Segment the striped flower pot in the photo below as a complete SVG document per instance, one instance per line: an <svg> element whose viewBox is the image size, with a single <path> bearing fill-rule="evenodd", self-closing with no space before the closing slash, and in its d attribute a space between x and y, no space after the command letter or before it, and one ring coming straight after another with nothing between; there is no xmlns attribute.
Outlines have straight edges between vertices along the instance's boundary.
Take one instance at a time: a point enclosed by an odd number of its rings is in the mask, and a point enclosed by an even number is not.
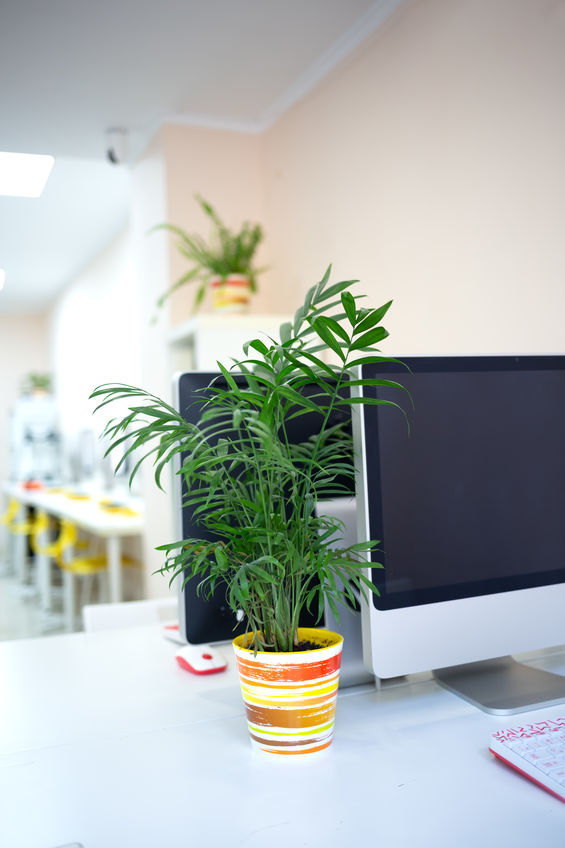
<svg viewBox="0 0 565 848"><path fill-rule="evenodd" d="M210 284L212 290L213 304L214 310L226 312L241 312L246 311L250 298L250 281L246 276L239 274L231 274L224 278L218 276L211 279Z"/></svg>
<svg viewBox="0 0 565 848"><path fill-rule="evenodd" d="M332 742L343 637L330 631L308 628L298 628L299 639L313 642L321 646L317 649L298 652L278 653L254 652L244 647L245 635L239 636L233 642L252 745L263 752L284 755L310 754L327 748Z"/></svg>

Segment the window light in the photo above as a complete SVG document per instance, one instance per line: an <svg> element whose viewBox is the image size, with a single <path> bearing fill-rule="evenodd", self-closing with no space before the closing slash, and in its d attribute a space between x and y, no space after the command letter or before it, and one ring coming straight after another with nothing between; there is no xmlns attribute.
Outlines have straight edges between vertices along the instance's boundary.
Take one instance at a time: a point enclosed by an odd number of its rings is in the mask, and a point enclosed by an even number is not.
<svg viewBox="0 0 565 848"><path fill-rule="evenodd" d="M3 287L5 282L6 277L6 273L4 269L0 267L0 289L1 291Z"/></svg>
<svg viewBox="0 0 565 848"><path fill-rule="evenodd" d="M47 155L0 152L0 195L35 198L41 195L54 163L54 157Z"/></svg>

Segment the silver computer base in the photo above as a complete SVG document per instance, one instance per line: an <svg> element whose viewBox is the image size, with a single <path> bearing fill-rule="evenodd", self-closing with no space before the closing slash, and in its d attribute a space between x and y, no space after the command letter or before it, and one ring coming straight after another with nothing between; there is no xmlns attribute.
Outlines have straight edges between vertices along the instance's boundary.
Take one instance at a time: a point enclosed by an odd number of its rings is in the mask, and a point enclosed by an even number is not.
<svg viewBox="0 0 565 848"><path fill-rule="evenodd" d="M447 689L486 712L497 715L509 715L554 705L565 702L565 677L520 663L509 657L501 657L496 659L440 669L433 672L435 679Z"/></svg>

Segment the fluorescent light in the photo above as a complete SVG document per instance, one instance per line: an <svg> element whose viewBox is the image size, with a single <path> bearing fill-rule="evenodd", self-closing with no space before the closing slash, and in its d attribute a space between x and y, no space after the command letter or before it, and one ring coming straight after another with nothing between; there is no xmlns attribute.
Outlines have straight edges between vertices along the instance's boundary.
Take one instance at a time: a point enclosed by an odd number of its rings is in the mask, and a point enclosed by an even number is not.
<svg viewBox="0 0 565 848"><path fill-rule="evenodd" d="M45 155L0 152L0 195L36 198L41 195L54 163L54 157Z"/></svg>
<svg viewBox="0 0 565 848"><path fill-rule="evenodd" d="M0 289L1 291L3 287L5 282L6 277L6 273L4 269L0 267Z"/></svg>

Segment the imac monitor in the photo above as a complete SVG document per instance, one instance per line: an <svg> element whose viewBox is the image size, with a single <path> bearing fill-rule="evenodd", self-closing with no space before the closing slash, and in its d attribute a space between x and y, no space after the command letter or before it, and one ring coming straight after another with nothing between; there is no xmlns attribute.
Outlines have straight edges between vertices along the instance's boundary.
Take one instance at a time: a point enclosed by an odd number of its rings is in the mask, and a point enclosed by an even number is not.
<svg viewBox="0 0 565 848"><path fill-rule="evenodd" d="M434 669L438 680L488 711L504 714L565 700L565 679L514 662L506 656L565 644L565 355L518 356L406 357L401 364L364 365L361 376L397 380L411 395L381 387L376 396L399 403L407 415L388 405L359 406L354 425L358 471L357 509L359 538L380 539L380 550L370 556L384 568L371 567L371 578L378 589L363 610L363 648L366 662L380 679Z"/></svg>
<svg viewBox="0 0 565 848"><path fill-rule="evenodd" d="M238 620L227 604L224 590L218 588L212 597L205 597L198 590L199 578L190 578L180 592L179 603L179 626L180 634L189 644L214 644L227 641L244 632L244 623ZM194 371L176 375L174 381L175 406L187 421L196 424L200 421L204 394L206 389L214 379L222 379L220 374ZM195 520L192 509L185 505L187 490L186 482L177 474L175 478L175 503L178 507L176 514L179 538L185 539L193 537L206 539L212 541L214 537L210 531ZM182 455L179 460L178 471L182 462Z"/></svg>
<svg viewBox="0 0 565 848"><path fill-rule="evenodd" d="M232 640L234 636L243 631L244 625L229 609L223 589L218 589L210 599L198 592L198 579L190 578L180 593L179 606L179 635L190 644L216 644ZM326 611L324 622L329 629L337 628L347 637L342 660L342 684L347 685L367 681L369 676L362 663L360 617L344 606L338 624L330 610ZM226 382L219 372L205 372L191 371L175 375L174 383L175 406L185 418L195 424L199 422L207 387L213 382L224 387ZM345 497L325 501L318 505L324 512L334 515L346 524L346 534L355 533L355 487L353 473L350 477L344 476L337 481ZM175 475L177 514L177 526L178 538L194 537L212 539L212 533L195 520L191 507L186 504L186 481ZM287 433L290 441L296 443L305 442L320 424L321 417L314 412L297 417L289 422ZM342 423L351 429L351 417L348 409L338 408L332 414L330 425ZM315 626L319 623L316 615L305 610L301 618L302 626ZM242 385L246 382L243 376L233 376ZM315 389L305 386L303 391L312 393ZM352 543L355 538L349 538L344 544Z"/></svg>

